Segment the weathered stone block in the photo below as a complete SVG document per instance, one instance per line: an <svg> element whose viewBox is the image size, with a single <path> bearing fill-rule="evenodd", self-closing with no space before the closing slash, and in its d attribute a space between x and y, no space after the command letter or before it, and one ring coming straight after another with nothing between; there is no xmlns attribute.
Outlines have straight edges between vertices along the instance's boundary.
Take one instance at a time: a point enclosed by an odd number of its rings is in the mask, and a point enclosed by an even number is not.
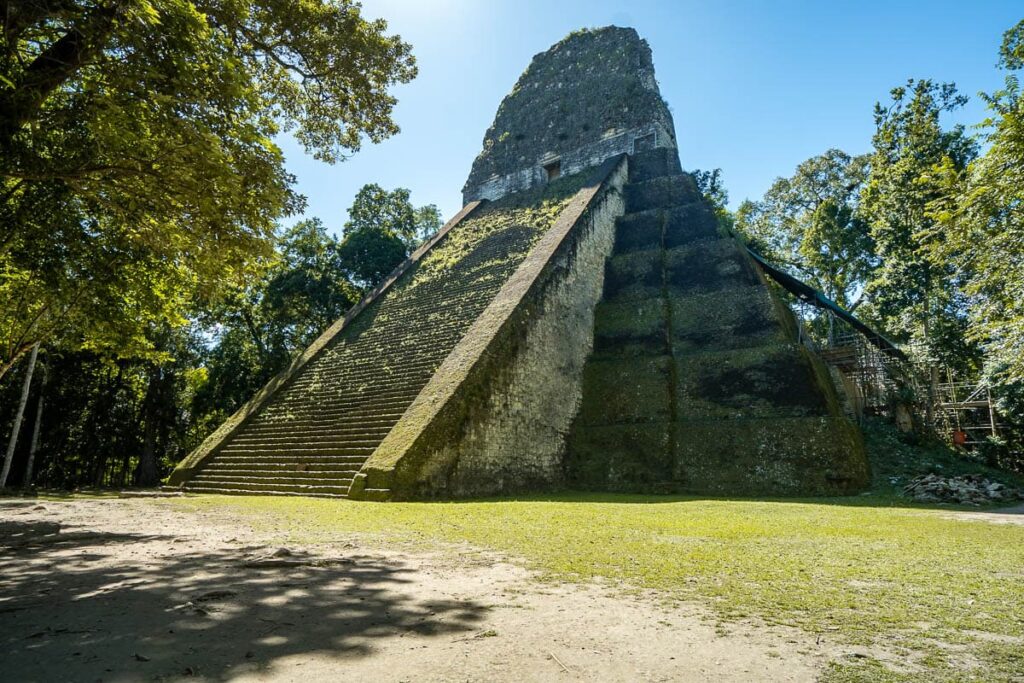
<svg viewBox="0 0 1024 683"><path fill-rule="evenodd" d="M605 271L604 290L604 300L611 301L642 300L660 296L662 292L663 278L663 254L661 249L653 249L615 256L608 260Z"/></svg>
<svg viewBox="0 0 1024 683"><path fill-rule="evenodd" d="M694 242L668 250L666 255L667 269L667 278L670 296L682 296L737 287L745 287L760 284L749 259L731 239L713 239Z"/></svg>
<svg viewBox="0 0 1024 683"><path fill-rule="evenodd" d="M615 252L620 255L636 251L656 249L662 247L662 237L664 220L661 211L653 210L631 214L621 217L617 221L616 229Z"/></svg>
<svg viewBox="0 0 1024 683"><path fill-rule="evenodd" d="M576 488L612 491L663 491L674 476L675 467L671 439L672 424L668 422L598 426L574 431L569 444L566 460L566 480L569 485Z"/></svg>
<svg viewBox="0 0 1024 683"><path fill-rule="evenodd" d="M693 354L677 358L678 378L677 388L678 416L688 418L737 419L776 416L806 416L830 414L828 399L821 388L803 348L796 345L781 345Z"/></svg>
<svg viewBox="0 0 1024 683"><path fill-rule="evenodd" d="M688 173L679 175L662 177L636 183L632 183L626 187L626 212L631 212L657 208L666 208L691 203L702 199L692 178Z"/></svg>
<svg viewBox="0 0 1024 683"><path fill-rule="evenodd" d="M869 467L859 432L853 423L843 417L799 417L789 418L737 420L732 422L691 420L677 424L674 480L681 482L681 490L694 493L725 495L847 495L865 487L869 480Z"/></svg>
<svg viewBox="0 0 1024 683"><path fill-rule="evenodd" d="M579 413L578 425L604 425L618 423L670 421L670 387L671 357L666 356L640 356L622 359L593 359L587 365L583 374L583 393L585 397Z"/></svg>
<svg viewBox="0 0 1024 683"><path fill-rule="evenodd" d="M664 246L669 249L699 240L714 239L718 237L717 230L717 219L713 211L707 202L701 201L671 209L666 212L666 221L664 239Z"/></svg>
<svg viewBox="0 0 1024 683"><path fill-rule="evenodd" d="M789 340L778 320L776 307L767 288L763 286L751 286L670 299L672 330L672 341L676 355L684 355L714 349L722 350L781 344Z"/></svg>
<svg viewBox="0 0 1024 683"><path fill-rule="evenodd" d="M629 160L629 182L635 183L653 179L658 177L680 175L682 172L679 159L678 150L671 148L658 148L632 155Z"/></svg>
<svg viewBox="0 0 1024 683"><path fill-rule="evenodd" d="M640 355L661 355L667 352L666 315L664 300L660 298L622 302L606 302L599 304L595 312L594 355L601 357L617 356L622 357Z"/></svg>

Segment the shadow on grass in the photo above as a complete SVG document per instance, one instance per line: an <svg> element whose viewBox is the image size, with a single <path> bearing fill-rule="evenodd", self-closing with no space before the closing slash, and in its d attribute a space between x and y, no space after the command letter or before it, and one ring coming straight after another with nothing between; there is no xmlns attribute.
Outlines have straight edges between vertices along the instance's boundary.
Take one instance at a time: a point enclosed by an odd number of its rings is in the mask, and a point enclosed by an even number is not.
<svg viewBox="0 0 1024 683"><path fill-rule="evenodd" d="M187 540L158 535L101 533L61 528L56 523L3 521L0 532L0 647L4 653L4 677L11 681L176 679L187 675L223 679L249 672L271 671L283 657L316 653L339 659L364 657L375 650L375 640L388 635L456 633L471 630L484 616L486 607L472 602L428 600L415 596L411 566L358 555L327 559L291 555L273 559L268 549L193 549Z"/></svg>

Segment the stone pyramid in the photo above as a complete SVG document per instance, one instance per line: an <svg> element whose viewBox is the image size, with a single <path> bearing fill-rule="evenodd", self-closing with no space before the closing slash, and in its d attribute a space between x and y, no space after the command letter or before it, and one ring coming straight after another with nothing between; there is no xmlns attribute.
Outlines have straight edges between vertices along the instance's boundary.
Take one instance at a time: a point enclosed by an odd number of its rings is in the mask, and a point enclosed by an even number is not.
<svg viewBox="0 0 1024 683"><path fill-rule="evenodd" d="M812 352L797 343L794 318L738 243L720 232L714 212L680 168L672 116L658 92L650 48L632 29L613 27L577 32L535 57L499 109L463 190L465 207L440 231L173 470L169 483L191 491L338 496L374 500L422 499L580 488L589 490L761 495L825 495L850 493L867 484L867 464L857 427L841 414L829 374Z"/></svg>

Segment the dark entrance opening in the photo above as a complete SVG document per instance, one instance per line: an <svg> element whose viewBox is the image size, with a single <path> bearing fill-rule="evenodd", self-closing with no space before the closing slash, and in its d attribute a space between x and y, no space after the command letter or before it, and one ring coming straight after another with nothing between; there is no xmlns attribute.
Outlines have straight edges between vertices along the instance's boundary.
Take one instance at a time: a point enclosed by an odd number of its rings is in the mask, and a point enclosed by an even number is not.
<svg viewBox="0 0 1024 683"><path fill-rule="evenodd" d="M543 166L546 173L547 179L549 182L558 178L561 174L560 160L556 160Z"/></svg>

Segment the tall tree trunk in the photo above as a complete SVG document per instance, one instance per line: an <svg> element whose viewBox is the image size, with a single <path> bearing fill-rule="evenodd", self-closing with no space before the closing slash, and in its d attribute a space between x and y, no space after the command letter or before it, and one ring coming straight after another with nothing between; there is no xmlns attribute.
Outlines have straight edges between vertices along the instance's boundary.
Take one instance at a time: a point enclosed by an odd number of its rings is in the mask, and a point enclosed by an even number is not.
<svg viewBox="0 0 1024 683"><path fill-rule="evenodd" d="M156 448L157 422L159 418L160 385L161 369L154 364L150 372L146 395L144 401L143 419L144 423L144 443L140 458L135 471L134 481L137 486L146 487L156 486L159 482L159 474L156 459Z"/></svg>
<svg viewBox="0 0 1024 683"><path fill-rule="evenodd" d="M110 452L116 451L116 437L112 436L109 442L100 442L98 436L105 427L109 425L118 394L124 384L122 380L124 369L123 364L118 363L116 375L110 377L105 390L100 394L97 407L92 417L94 427L92 431L91 446L87 452L96 453L96 457L91 466L91 484L96 487L102 487L105 482Z"/></svg>
<svg viewBox="0 0 1024 683"><path fill-rule="evenodd" d="M39 387L39 393L35 421L30 446L29 454L23 481L23 488L31 488L32 484L33 469L38 446L41 423L43 413L44 395L48 372L46 364L43 364L42 370L43 370L42 380Z"/></svg>
<svg viewBox="0 0 1024 683"><path fill-rule="evenodd" d="M38 342L32 347L18 408L15 417L0 477L0 490L4 487L11 468L18 435L29 395L32 377L39 348Z"/></svg>

